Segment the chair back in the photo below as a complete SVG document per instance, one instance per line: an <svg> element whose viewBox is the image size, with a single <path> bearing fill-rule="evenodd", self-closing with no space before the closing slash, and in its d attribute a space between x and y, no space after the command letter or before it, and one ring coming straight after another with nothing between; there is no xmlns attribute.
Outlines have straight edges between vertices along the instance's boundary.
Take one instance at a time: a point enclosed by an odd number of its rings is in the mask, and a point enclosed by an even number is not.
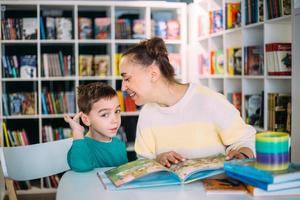
<svg viewBox="0 0 300 200"><path fill-rule="evenodd" d="M31 145L26 146L10 147L0 147L0 157L1 165L4 177L17 181L22 181L36 179L49 176L63 172L69 169L67 161L67 154L72 144L73 138L61 140L46 143L42 143Z"/></svg>

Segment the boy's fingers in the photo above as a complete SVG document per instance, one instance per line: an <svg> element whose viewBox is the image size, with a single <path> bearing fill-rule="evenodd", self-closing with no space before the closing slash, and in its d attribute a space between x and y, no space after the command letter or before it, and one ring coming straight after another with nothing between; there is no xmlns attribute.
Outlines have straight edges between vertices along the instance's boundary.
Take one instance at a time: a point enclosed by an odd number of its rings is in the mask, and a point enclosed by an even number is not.
<svg viewBox="0 0 300 200"><path fill-rule="evenodd" d="M65 114L64 117L65 122L69 123L70 117L69 116Z"/></svg>
<svg viewBox="0 0 300 200"><path fill-rule="evenodd" d="M76 114L73 118L74 121L79 122L79 119L81 115L81 112L80 112Z"/></svg>

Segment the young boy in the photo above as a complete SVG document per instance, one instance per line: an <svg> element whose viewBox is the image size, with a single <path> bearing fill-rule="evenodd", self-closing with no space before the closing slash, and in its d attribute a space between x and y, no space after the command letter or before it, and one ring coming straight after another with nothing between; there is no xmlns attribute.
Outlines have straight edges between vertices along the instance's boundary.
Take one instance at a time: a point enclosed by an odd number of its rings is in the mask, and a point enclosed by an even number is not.
<svg viewBox="0 0 300 200"><path fill-rule="evenodd" d="M72 118L66 115L64 117L65 121L69 124L73 132L73 136L74 140L71 148L68 153L68 163L71 169L78 172L86 172L98 167L108 167L117 166L128 162L126 152L125 144L114 136L115 136L121 123L120 107L116 91L107 84L98 82L85 85L78 86L78 102L77 102L80 112L78 113ZM84 136L84 128L79 123L79 117L85 125L89 127L88 133Z"/></svg>

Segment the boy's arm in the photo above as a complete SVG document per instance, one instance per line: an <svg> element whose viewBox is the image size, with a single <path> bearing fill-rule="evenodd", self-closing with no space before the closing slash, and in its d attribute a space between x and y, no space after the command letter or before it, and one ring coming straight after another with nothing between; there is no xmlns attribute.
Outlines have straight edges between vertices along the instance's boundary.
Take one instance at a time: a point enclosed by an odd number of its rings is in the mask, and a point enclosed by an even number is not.
<svg viewBox="0 0 300 200"><path fill-rule="evenodd" d="M71 148L68 153L67 160L69 165L71 169L77 172L85 172L93 170L96 166L96 161L94 157L92 152L91 152L85 139L76 139L78 140L74 140Z"/></svg>

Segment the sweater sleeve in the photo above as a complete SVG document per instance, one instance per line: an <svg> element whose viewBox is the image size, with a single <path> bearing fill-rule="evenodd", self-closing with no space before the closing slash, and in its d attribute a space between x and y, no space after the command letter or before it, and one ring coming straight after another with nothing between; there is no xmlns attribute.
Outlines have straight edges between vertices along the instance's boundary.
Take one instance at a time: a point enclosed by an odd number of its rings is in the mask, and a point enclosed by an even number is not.
<svg viewBox="0 0 300 200"><path fill-rule="evenodd" d="M79 140L74 140L71 148L68 153L67 160L70 167L73 171L80 172L85 172L90 171L94 169L96 165L95 163L95 159L92 153L89 148L86 140L84 139L77 139Z"/></svg>
<svg viewBox="0 0 300 200"><path fill-rule="evenodd" d="M142 126L141 124L143 123L141 114L140 117L138 121L137 128L135 143L135 150L137 154L138 158L146 158L153 159L156 157L155 152L155 141L151 132L151 129L149 128L142 128Z"/></svg>
<svg viewBox="0 0 300 200"><path fill-rule="evenodd" d="M220 102L219 100L214 107L215 114L214 115L215 123L217 127L217 130L224 145L227 146L226 153L233 149L236 150L240 149L242 147L246 147L250 148L255 155L255 136L256 130L251 126L246 124L241 117L239 111L231 104L225 99L220 98Z"/></svg>

